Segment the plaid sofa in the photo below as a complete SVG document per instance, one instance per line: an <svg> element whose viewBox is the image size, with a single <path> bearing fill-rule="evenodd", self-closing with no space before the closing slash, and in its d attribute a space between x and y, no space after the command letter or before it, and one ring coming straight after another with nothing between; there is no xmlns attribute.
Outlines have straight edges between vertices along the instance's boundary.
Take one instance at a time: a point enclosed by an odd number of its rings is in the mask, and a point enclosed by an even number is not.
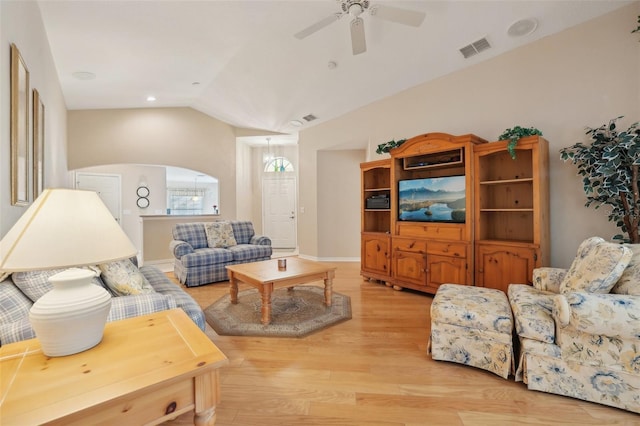
<svg viewBox="0 0 640 426"><path fill-rule="evenodd" d="M256 235L251 221L230 221L237 245L226 248L209 248L205 228L205 222L176 224L173 228L173 239L169 247L175 258L174 265L174 272L179 281L188 287L192 287L222 281L229 280L225 266L233 264L246 263L270 259L272 253L271 240L265 236Z"/></svg>
<svg viewBox="0 0 640 426"><path fill-rule="evenodd" d="M119 320L175 308L182 308L198 327L204 331L205 327L204 313L195 300L177 285L169 280L167 276L154 266L144 266L138 268L154 289L155 293L113 297L111 309L107 321ZM21 280L29 280L29 291L24 291L15 285L13 275L0 283L0 345L7 344L36 337L29 320L29 310L37 298L51 289L52 285L48 281L48 277L61 270L37 271L23 274ZM93 282L108 289L99 276Z"/></svg>

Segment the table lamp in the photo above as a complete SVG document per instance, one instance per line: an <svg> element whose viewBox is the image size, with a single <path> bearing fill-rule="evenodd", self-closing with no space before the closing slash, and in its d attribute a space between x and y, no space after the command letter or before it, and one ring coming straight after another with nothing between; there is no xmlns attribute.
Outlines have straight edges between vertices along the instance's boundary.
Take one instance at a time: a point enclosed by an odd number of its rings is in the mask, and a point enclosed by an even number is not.
<svg viewBox="0 0 640 426"><path fill-rule="evenodd" d="M44 353L49 356L64 356L84 351L98 344L102 339L105 325L111 306L111 295L102 287L91 282L96 273L82 266L102 264L132 257L138 252L96 192L70 189L46 189L41 194L0 241L0 273L69 268L50 277L53 289L37 300L31 308L29 318Z"/></svg>

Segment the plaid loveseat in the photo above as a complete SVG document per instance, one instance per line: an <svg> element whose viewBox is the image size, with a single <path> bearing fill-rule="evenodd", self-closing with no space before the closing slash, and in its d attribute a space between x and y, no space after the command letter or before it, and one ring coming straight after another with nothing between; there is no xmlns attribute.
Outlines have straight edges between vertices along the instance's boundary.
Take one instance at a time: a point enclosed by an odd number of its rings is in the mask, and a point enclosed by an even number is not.
<svg viewBox="0 0 640 426"><path fill-rule="evenodd" d="M0 345L7 344L36 337L29 320L29 310L37 298L51 289L52 285L48 282L48 278L61 270L21 272L18 277L11 276L0 283ZM142 294L122 296L113 296L111 308L107 321L112 321L129 318L175 308L182 308L200 329L205 330L205 324L204 313L195 300L177 285L169 280L167 276L154 266L141 266L139 270L156 292ZM94 277L94 283L108 289L100 277Z"/></svg>
<svg viewBox="0 0 640 426"><path fill-rule="evenodd" d="M188 287L192 287L222 281L229 280L225 266L234 264L254 262L270 259L272 252L271 241L268 237L255 234L252 222L248 221L230 221L234 237L237 244L226 248L209 248L204 222L176 224L173 228L173 239L169 247L175 258L174 265L174 272L179 281Z"/></svg>

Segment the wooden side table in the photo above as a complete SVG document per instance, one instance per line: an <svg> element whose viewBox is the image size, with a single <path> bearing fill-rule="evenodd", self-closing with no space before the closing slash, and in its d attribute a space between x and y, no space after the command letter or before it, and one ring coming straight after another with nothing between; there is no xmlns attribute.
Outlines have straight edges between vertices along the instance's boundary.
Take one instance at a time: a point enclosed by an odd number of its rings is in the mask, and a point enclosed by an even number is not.
<svg viewBox="0 0 640 426"><path fill-rule="evenodd" d="M0 424L5 426L14 425L39 424L157 424L174 418L191 410L195 411L194 424L199 425L213 425L215 421L215 409L220 397L217 369L229 363L227 358L189 318L180 308L143 316L107 323L102 343L89 350L65 357L48 357L43 354L36 338L0 347Z"/></svg>

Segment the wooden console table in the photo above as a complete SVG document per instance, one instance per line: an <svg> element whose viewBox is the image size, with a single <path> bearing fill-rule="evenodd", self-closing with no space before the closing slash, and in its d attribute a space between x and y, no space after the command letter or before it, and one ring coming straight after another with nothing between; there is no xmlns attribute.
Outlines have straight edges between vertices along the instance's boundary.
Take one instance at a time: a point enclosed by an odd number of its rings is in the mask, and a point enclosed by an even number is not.
<svg viewBox="0 0 640 426"><path fill-rule="evenodd" d="M219 398L218 368L228 363L227 358L188 317L180 308L124 320L107 323L102 343L89 350L65 357L48 357L43 354L38 339L33 339L6 345L0 347L0 425L53 424L73 425L78 424L158 424L194 409L196 425L214 425L215 411Z"/></svg>

